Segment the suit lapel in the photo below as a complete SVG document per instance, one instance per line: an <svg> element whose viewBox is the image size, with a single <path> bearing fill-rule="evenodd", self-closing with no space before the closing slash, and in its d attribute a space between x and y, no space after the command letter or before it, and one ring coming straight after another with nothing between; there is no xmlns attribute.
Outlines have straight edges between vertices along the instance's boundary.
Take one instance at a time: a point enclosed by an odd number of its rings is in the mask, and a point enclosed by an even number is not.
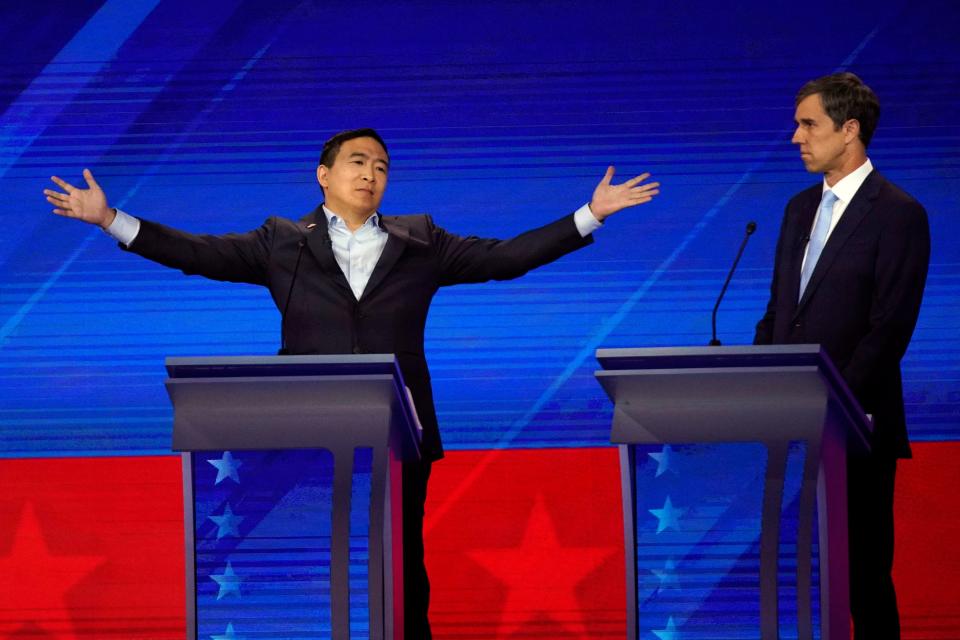
<svg viewBox="0 0 960 640"><path fill-rule="evenodd" d="M323 272L350 297L355 299L351 288L334 256L329 235L327 220L321 205L301 220L307 231L307 246L319 264ZM402 217L380 215L380 225L388 234L387 242L361 297L366 297L381 284L386 276L393 268L408 244L427 246L427 242L411 235L409 227Z"/></svg>
<svg viewBox="0 0 960 640"><path fill-rule="evenodd" d="M323 211L322 206L318 206L314 211L303 219L301 223L306 225L307 230L306 239L307 246L314 257L319 264L322 271L332 282L352 298L354 297L352 290L333 254L326 216Z"/></svg>
<svg viewBox="0 0 960 640"><path fill-rule="evenodd" d="M798 305L797 312L801 310L823 280L845 244L854 233L871 209L881 187L882 179L874 169L861 186L850 203L844 211L840 220L830 235L818 260L803 296Z"/></svg>
<svg viewBox="0 0 960 640"><path fill-rule="evenodd" d="M797 229L793 244L789 249L790 253L790 272L785 275L790 286L789 299L797 302L799 295L799 287L803 260L815 216L821 196L821 188L816 188L809 191L809 195L799 206Z"/></svg>
<svg viewBox="0 0 960 640"><path fill-rule="evenodd" d="M418 244L422 242L411 237L409 228L401 217L394 216L386 217L381 215L379 219L381 227L388 233L388 239L383 251L365 288L362 297L367 297L382 283L387 274L391 271L409 243Z"/></svg>

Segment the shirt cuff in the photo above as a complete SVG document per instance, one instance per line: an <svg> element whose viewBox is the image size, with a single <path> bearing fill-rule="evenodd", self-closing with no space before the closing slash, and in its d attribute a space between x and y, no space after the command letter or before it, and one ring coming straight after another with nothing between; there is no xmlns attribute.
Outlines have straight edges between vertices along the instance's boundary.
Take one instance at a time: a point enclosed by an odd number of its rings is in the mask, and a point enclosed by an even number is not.
<svg viewBox="0 0 960 640"><path fill-rule="evenodd" d="M140 228L140 220L118 209L115 209L116 214L114 220L104 232L111 237L128 248L138 235Z"/></svg>
<svg viewBox="0 0 960 640"><path fill-rule="evenodd" d="M587 203L580 208L574 213L574 222L582 238L585 237L603 226L601 222L596 219Z"/></svg>

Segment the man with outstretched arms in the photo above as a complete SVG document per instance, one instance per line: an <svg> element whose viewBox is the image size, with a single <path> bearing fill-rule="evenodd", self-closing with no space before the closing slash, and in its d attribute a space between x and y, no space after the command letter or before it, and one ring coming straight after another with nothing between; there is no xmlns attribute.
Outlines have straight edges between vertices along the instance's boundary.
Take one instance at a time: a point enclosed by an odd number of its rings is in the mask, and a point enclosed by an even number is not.
<svg viewBox="0 0 960 640"><path fill-rule="evenodd" d="M110 208L106 195L88 169L82 173L88 187L80 189L55 176L51 179L60 188L43 191L57 214L100 226L125 249L172 268L218 280L252 283L267 286L282 316L281 334L285 354L395 353L423 427L422 461L403 465L405 638L418 639L431 637L427 617L429 586L423 562L422 524L427 481L432 463L443 455L424 350L424 328L431 299L441 286L515 278L589 244L605 218L624 208L648 202L658 193L658 183L647 182L648 173L614 186L611 166L596 188L589 204L554 222L504 241L458 236L443 230L426 215L388 216L378 210L387 185L390 165L386 144L372 128L340 132L325 143L316 173L325 201L299 221L273 217L255 230L239 234L193 235Z"/></svg>

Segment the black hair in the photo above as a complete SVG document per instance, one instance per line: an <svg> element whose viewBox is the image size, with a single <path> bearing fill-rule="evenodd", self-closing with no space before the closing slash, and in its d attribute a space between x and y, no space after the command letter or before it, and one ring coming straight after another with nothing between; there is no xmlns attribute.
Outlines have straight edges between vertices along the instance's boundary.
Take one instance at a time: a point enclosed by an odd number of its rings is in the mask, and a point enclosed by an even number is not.
<svg viewBox="0 0 960 640"><path fill-rule="evenodd" d="M343 143L349 140L357 138L366 137L372 138L378 142L383 148L386 153L387 146L379 134L373 128L362 128L350 130L341 131L330 138L324 143L318 164L331 168L333 165Z"/></svg>

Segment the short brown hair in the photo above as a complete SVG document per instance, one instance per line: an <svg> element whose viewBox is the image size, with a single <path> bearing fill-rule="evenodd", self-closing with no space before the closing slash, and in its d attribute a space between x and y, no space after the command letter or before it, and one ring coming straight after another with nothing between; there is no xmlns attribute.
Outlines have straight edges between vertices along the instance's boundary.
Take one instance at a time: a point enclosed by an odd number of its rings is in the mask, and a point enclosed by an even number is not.
<svg viewBox="0 0 960 640"><path fill-rule="evenodd" d="M844 72L829 75L807 82L798 92L795 104L812 95L819 94L823 108L838 130L847 120L857 120L860 126L859 137L865 148L869 145L878 122L880 114L880 105L876 94L853 73Z"/></svg>

